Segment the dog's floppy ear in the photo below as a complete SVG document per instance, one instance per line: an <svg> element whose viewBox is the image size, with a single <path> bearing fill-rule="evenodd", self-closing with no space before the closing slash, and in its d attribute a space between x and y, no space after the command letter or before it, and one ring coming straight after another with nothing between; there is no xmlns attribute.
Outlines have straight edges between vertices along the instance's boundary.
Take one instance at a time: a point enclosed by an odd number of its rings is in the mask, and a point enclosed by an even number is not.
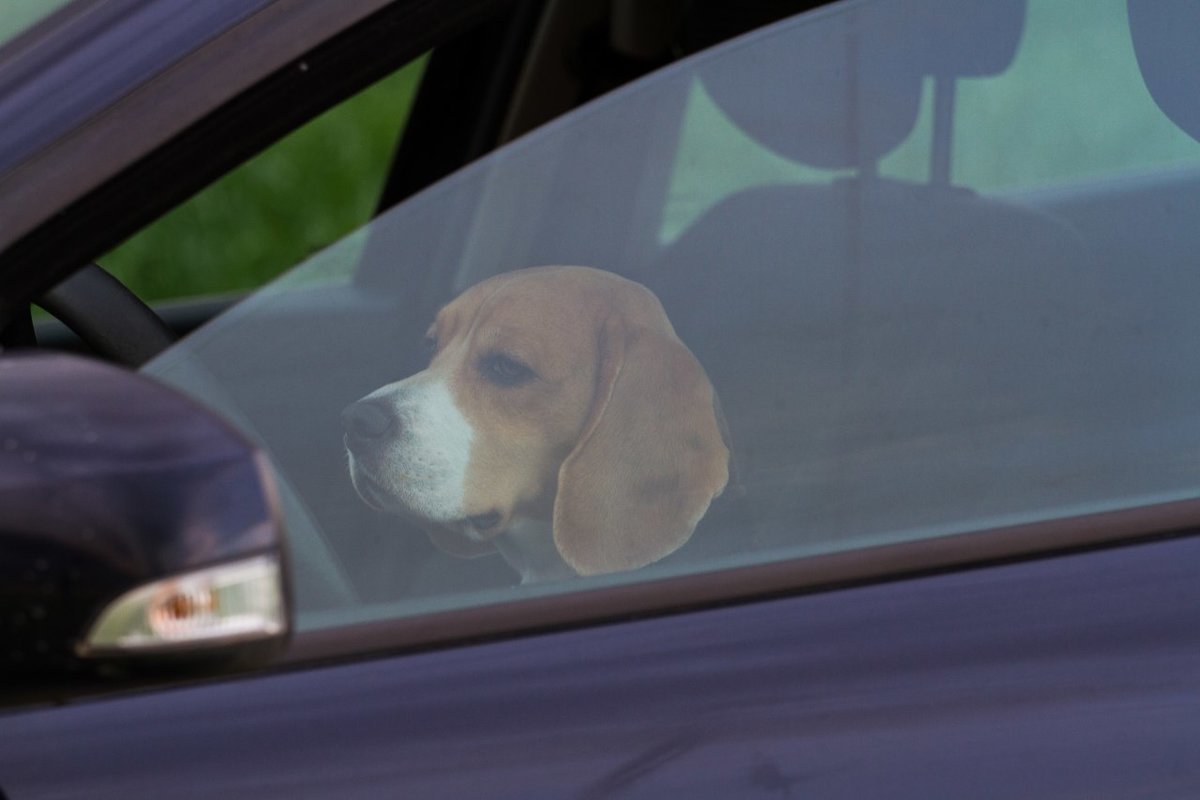
<svg viewBox="0 0 1200 800"><path fill-rule="evenodd" d="M696 358L670 331L644 327L628 329L619 319L611 319L602 327L600 368L589 417L578 444L560 467L553 519L554 542L566 562L581 574L596 574L637 568L658 560L686 542L713 498L720 494L728 478L728 454L716 418L713 389Z"/></svg>

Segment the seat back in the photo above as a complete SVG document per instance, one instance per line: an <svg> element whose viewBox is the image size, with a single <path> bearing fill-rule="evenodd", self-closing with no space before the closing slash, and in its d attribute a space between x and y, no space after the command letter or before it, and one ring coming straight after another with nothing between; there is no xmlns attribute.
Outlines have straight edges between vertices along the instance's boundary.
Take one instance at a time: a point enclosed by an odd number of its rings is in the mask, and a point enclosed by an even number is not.
<svg viewBox="0 0 1200 800"><path fill-rule="evenodd" d="M769 32L746 48L745 57L720 60L700 80L724 113L764 148L806 166L855 170L853 175L827 183L760 186L731 195L695 222L640 278L660 296L679 332L709 371L728 419L743 494L734 523L714 513L710 525L734 525L744 536L730 550L803 544L960 519L965 507L981 515L1005 513L1016 491L1032 504L1048 492L1031 470L1026 481L1007 467L1032 451L1045 427L1068 423L1080 400L1079 358L1095 331L1086 311L1097 302L1086 250L1070 227L1048 215L943 183L923 184L880 178L875 165L913 131L925 78L944 81L1003 71L1012 59L1023 23L1023 1L962 5L926 0L916 3L864 4L818 25ZM998 463L990 467L976 462L989 446ZM998 492L996 479L1018 481Z"/></svg>

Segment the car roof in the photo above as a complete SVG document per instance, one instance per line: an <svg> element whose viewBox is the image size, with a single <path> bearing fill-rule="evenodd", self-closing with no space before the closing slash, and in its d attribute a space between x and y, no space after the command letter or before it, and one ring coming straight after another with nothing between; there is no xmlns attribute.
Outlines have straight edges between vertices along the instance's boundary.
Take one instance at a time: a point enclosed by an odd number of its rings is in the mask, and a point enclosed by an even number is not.
<svg viewBox="0 0 1200 800"><path fill-rule="evenodd" d="M165 142L233 96L331 36L387 4L387 0L343 0L337 3L297 3L271 0L75 0L0 47L0 245L0 251L152 149Z"/></svg>
<svg viewBox="0 0 1200 800"><path fill-rule="evenodd" d="M35 297L223 173L355 91L485 19L515 0L248 0L75 0L0 47L0 287L0 327Z"/></svg>

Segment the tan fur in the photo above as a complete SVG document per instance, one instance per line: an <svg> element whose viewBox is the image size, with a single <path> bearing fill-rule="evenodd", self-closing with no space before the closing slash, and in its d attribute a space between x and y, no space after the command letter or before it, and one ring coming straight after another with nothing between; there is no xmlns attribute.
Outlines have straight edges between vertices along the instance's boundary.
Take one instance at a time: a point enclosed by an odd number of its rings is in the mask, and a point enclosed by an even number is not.
<svg viewBox="0 0 1200 800"><path fill-rule="evenodd" d="M502 274L469 289L440 312L432 329L438 346L429 370L447 380L456 403L474 430L465 490L468 514L501 513L496 535L517 519L553 519L553 539L565 561L581 575L631 569L653 562L680 547L726 483L728 454L718 428L712 388L699 364L676 335L656 297L640 285L610 273L583 267L543 267ZM499 386L480 373L481 359L499 351L531 367L538 377L520 386ZM479 547L450 547L464 555L477 553Z"/></svg>

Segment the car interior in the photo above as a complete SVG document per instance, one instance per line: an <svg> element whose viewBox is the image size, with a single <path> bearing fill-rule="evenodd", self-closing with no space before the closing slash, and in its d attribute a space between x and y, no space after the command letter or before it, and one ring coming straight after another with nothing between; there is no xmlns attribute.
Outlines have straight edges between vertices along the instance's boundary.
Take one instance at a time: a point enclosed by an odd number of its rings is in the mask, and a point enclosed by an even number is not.
<svg viewBox="0 0 1200 800"><path fill-rule="evenodd" d="M735 39L737 35L814 4L772 2L733 16L719 3L668 3L651 13L635 3L531 4L435 52L373 223L359 246L335 248L149 361L147 370L225 412L265 443L283 478L302 628L351 616L452 606L513 592L511 571L499 559L453 560L438 554L418 530L365 509L346 477L339 410L376 387L422 368L421 336L437 308L466 287L496 272L544 263L577 263L609 269L643 283L659 296L679 334L710 373L729 427L735 478L685 548L644 573L649 576L816 553L1195 493L1200 435L1192 400L1200 390L1200 371L1186 368L1198 331L1191 307L1200 278L1191 267L1200 201L1200 162L1009 191L978 191L953 180L960 88L1012 70L1029 25L1026 0L968 4L921 0L822 11ZM662 222L682 167L675 152L698 92L755 147L799 169L824 170L829 180L761 182L725 193L666 241ZM1128 23L1140 76L1161 115L1200 142L1200 110L1192 91L1200 66L1188 41L1200 27L1195 4L1128 0ZM160 351L168 334L143 314L114 326L150 350L111 345L135 364ZM441 93L471 87L476 117L434 146L447 121L434 111ZM912 139L924 143L928 168L923 180L889 175L880 165ZM670 67L523 138L538 125L710 43L732 39L720 51ZM92 267L56 288L44 305L71 324L74 292L107 280ZM166 320L177 335L204 321L214 308L190 306ZM566 53L578 61L566 79L553 67ZM43 323L37 337L51 343L64 334ZM341 277L305 284L324 268Z"/></svg>

